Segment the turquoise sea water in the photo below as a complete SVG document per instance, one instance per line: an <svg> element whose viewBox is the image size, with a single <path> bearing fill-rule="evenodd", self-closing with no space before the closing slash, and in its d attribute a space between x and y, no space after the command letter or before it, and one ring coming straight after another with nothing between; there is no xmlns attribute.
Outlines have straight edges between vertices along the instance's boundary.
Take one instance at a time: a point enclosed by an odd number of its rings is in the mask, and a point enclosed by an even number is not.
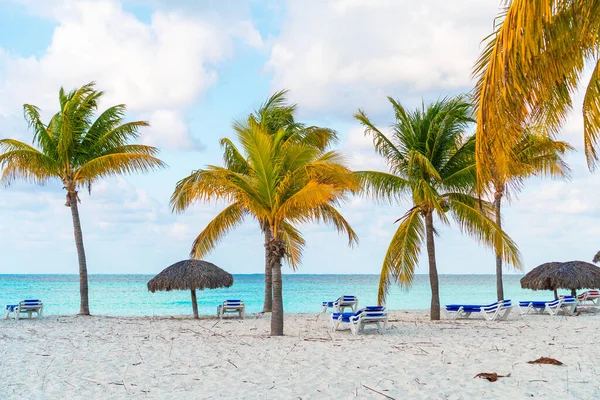
<svg viewBox="0 0 600 400"><path fill-rule="evenodd" d="M91 313L97 315L125 316L186 315L191 314L191 300L189 291L181 291L149 293L146 284L153 277L149 275L90 275L89 280ZM333 300L342 295L358 295L360 306L376 304L379 275L305 275L283 275L284 308L287 313L312 313L320 311L320 301ZM45 304L45 313L53 315L76 314L79 309L79 294L78 275L0 275L0 307L26 299L41 299ZM244 299L249 313L261 311L264 293L264 275L235 275L233 287L225 289L198 291L198 305L201 314L215 314L216 305L226 299ZM441 304L464 302L469 303L492 303L495 299L495 275L440 275ZM429 279L427 275L417 275L410 292L394 287L389 294L387 304L388 309L428 309L430 302ZM552 299L552 292L537 292L521 289L519 283L520 275L506 275L504 281L506 298L514 300Z"/></svg>

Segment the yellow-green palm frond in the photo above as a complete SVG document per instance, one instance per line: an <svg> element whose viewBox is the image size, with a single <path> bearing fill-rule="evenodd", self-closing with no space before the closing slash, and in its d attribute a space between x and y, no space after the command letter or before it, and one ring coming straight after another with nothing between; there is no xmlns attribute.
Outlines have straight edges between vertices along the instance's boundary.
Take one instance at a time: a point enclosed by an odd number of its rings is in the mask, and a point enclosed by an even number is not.
<svg viewBox="0 0 600 400"><path fill-rule="evenodd" d="M104 124L98 123L91 127L95 130L85 135L83 142L89 144L89 153L95 155L110 151L116 147L119 147L139 137L139 129L150 125L145 121L136 121L124 123L120 123L115 121L109 121Z"/></svg>
<svg viewBox="0 0 600 400"><path fill-rule="evenodd" d="M166 164L159 159L149 154L156 154L158 150L149 146L133 145L135 147L124 146L121 149L117 148L115 153L107 154L96 157L84 164L74 172L73 180L79 184L90 184L101 178L125 174L142 173L146 173L157 168L165 168Z"/></svg>
<svg viewBox="0 0 600 400"><path fill-rule="evenodd" d="M365 195L374 201L387 203L391 204L398 203L408 194L410 189L409 182L405 179L396 175L385 172L373 171L359 171L355 173L359 180L361 185L361 193Z"/></svg>
<svg viewBox="0 0 600 400"><path fill-rule="evenodd" d="M349 169L345 164L345 160L343 156L337 152L332 151L324 154L315 160L308 163L304 167L309 177L321 183L333 185L341 190L355 192L360 190L360 182L356 174Z"/></svg>
<svg viewBox="0 0 600 400"><path fill-rule="evenodd" d="M309 127L303 127L296 129L291 133L288 133L284 141L291 143L301 143L308 146L313 147L322 151L339 141L338 136L336 131L331 129L314 126Z"/></svg>
<svg viewBox="0 0 600 400"><path fill-rule="evenodd" d="M311 214L315 209L336 199L337 191L332 185L322 184L310 179L303 187L296 191L284 201L277 208L272 210L272 223L279 224L284 221L301 221L306 220L307 216ZM273 235L277 234L276 230L277 226L274 226Z"/></svg>
<svg viewBox="0 0 600 400"><path fill-rule="evenodd" d="M499 251L505 262L512 265L515 269L520 270L522 269L521 255L516 244L489 216L493 214L493 206L490 204L470 195L458 193L450 193L443 196L447 201L450 211L462 232L474 238L484 244Z"/></svg>
<svg viewBox="0 0 600 400"><path fill-rule="evenodd" d="M299 230L287 222L285 222L280 225L279 231L279 235L286 245L286 250L285 259L290 265L293 270L295 270L300 266L303 250L305 249L306 243Z"/></svg>
<svg viewBox="0 0 600 400"><path fill-rule="evenodd" d="M443 196L431 185L426 180L420 179L410 183L411 187L413 200L413 204L418 205L423 210L435 210L437 213L441 222L448 225L449 221L446 214L447 206L443 200Z"/></svg>
<svg viewBox="0 0 600 400"><path fill-rule="evenodd" d="M391 241L384 259L381 272L378 293L378 304L384 304L390 286L394 281L406 288L410 287L414 278L414 271L417 266L422 244L425 237L425 226L419 207L413 207L399 220L400 224Z"/></svg>
<svg viewBox="0 0 600 400"><path fill-rule="evenodd" d="M97 108L97 100L101 97L103 93L95 90L93 82L76 89L65 96L62 90L60 95L61 109L59 117L60 119L60 134L58 138L58 151L62 158L66 160L72 157L76 150L73 146L73 144L81 141L92 124L92 119Z"/></svg>
<svg viewBox="0 0 600 400"><path fill-rule="evenodd" d="M385 158L389 163L389 160L399 160L404 159L404 155L385 134L380 131L369 119L364 110L359 110L354 116L365 128L365 136L372 136L374 145L376 152Z"/></svg>
<svg viewBox="0 0 600 400"><path fill-rule="evenodd" d="M176 185L175 190L171 197L170 202L173 211L178 212L182 212L186 209L193 203L197 201L224 200L229 201L238 201L241 189L232 178L236 177L237 183L247 178L240 175L236 176L234 172L228 171L218 167L210 167L207 169L194 171L188 176L179 181Z"/></svg>
<svg viewBox="0 0 600 400"><path fill-rule="evenodd" d="M253 173L256 177L256 191L262 193L264 199L266 199L270 207L275 194L278 176L278 171L277 169L278 161L272 151L272 139L266 131L255 122L251 122L244 130L238 133L238 137L242 145L244 152L247 156L248 163L252 165Z"/></svg>
<svg viewBox="0 0 600 400"><path fill-rule="evenodd" d="M33 129L33 142L37 144L41 148L44 153L51 154L57 154L57 140L49 126L48 127L41 121L40 110L38 107L26 104L23 106L25 119L31 129Z"/></svg>
<svg viewBox="0 0 600 400"><path fill-rule="evenodd" d="M34 183L43 184L54 178L61 179L61 173L60 166L54 160L28 144L12 139L2 139L0 142L0 168L3 171L1 181L5 184L9 184L18 179L29 181Z"/></svg>
<svg viewBox="0 0 600 400"><path fill-rule="evenodd" d="M432 178L438 181L442 181L441 177L429 158L425 155L420 152L413 149L407 153L408 160L408 175L415 175L424 176L425 179Z"/></svg>
<svg viewBox="0 0 600 400"><path fill-rule="evenodd" d="M200 259L210 253L223 238L228 233L242 222L247 212L241 204L237 203L233 203L220 212L204 229L197 237L194 241L190 255L193 258Z"/></svg>
<svg viewBox="0 0 600 400"><path fill-rule="evenodd" d="M250 170L250 167L247 161L230 139L226 138L222 138L220 141L220 144L223 150L223 160L226 168L239 173L244 174L248 174Z"/></svg>
<svg viewBox="0 0 600 400"><path fill-rule="evenodd" d="M564 123L571 108L572 97L588 62L596 62L600 40L597 29L600 24L600 5L597 1L547 0L514 0L507 3L507 7L500 16L494 32L486 40L486 45L473 71L478 81L474 95L477 114L477 163L479 182L483 185L492 180L492 164L498 176L511 175L512 164L519 162L513 150L519 139L523 126L538 124L545 126L552 134L557 133ZM591 140L586 148L590 168L594 167L597 160L593 140L594 125L587 125Z"/></svg>
<svg viewBox="0 0 600 400"><path fill-rule="evenodd" d="M600 60L597 61L586 91L583 106L584 128L584 141L585 149L588 165L595 166L598 159L597 144L598 146L598 138L600 134Z"/></svg>
<svg viewBox="0 0 600 400"><path fill-rule="evenodd" d="M569 143L555 140L544 132L537 132L542 128L538 127L532 127L531 130L526 130L516 147L515 151L524 169L523 176L532 175L538 175L547 176L555 178L569 178L570 174L570 169L563 158L566 153L575 150Z"/></svg>

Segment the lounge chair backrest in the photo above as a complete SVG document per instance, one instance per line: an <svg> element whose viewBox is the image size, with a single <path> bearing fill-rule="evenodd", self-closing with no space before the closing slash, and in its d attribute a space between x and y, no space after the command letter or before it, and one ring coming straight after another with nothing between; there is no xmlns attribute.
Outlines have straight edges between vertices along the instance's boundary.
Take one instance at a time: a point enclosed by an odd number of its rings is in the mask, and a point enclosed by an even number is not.
<svg viewBox="0 0 600 400"><path fill-rule="evenodd" d="M239 306L243 305L244 302L241 300L225 300L223 303L224 306Z"/></svg>
<svg viewBox="0 0 600 400"><path fill-rule="evenodd" d="M357 301L357 300L356 296L343 296L339 298L336 301L337 304L344 304L353 303Z"/></svg>
<svg viewBox="0 0 600 400"><path fill-rule="evenodd" d="M385 307L383 306L366 306L364 309L364 311L378 311L380 312L385 310Z"/></svg>
<svg viewBox="0 0 600 400"><path fill-rule="evenodd" d="M42 306L42 302L39 300L23 300L25 301L21 301L19 305L21 310L30 309L34 309L38 308Z"/></svg>

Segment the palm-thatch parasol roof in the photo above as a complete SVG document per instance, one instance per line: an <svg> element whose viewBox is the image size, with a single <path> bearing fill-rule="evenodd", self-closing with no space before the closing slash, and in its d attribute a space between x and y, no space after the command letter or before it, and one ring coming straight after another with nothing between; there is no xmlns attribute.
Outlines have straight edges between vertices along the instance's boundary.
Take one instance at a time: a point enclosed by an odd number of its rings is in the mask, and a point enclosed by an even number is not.
<svg viewBox="0 0 600 400"><path fill-rule="evenodd" d="M232 286L234 280L232 275L222 269L211 263L206 261L189 259L180 261L166 268L147 283L148 290L152 292L159 291L184 290L190 290L192 297L192 304L195 318L198 318L196 295L195 290L213 289Z"/></svg>
<svg viewBox="0 0 600 400"><path fill-rule="evenodd" d="M574 293L577 289L592 288L600 288L600 268L592 264L581 261L570 261L568 262L551 262L540 265L528 273L520 280L522 288L537 290L553 290L556 297L556 290L560 288L569 289Z"/></svg>

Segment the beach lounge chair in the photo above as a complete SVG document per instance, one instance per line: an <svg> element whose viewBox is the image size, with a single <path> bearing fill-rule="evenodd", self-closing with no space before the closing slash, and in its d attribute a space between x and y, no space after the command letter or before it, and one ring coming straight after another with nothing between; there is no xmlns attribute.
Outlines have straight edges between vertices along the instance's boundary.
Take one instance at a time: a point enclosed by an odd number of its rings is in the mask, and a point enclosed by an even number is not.
<svg viewBox="0 0 600 400"><path fill-rule="evenodd" d="M11 313L13 313L16 320L20 319L22 314L28 314L28 317L31 318L33 313L36 313L37 318L42 318L43 310L43 303L39 300L25 300L16 305L7 305L5 308L5 319L8 319Z"/></svg>
<svg viewBox="0 0 600 400"><path fill-rule="evenodd" d="M373 324L377 326L378 331L381 335L387 327L388 319L387 312L383 306L368 306L354 313L332 313L330 321L331 329L334 331L338 330L341 323L345 323L349 324L352 334L355 335L363 331L365 326L369 324Z"/></svg>
<svg viewBox="0 0 600 400"><path fill-rule="evenodd" d="M351 308L353 312L357 312L356 311L358 304L358 298L355 296L342 296L335 301L327 302L322 302L322 312L325 313L329 308L333 308L333 312L344 312L346 308Z"/></svg>
<svg viewBox="0 0 600 400"><path fill-rule="evenodd" d="M444 312L449 319L468 318L473 314L481 314L487 321L502 320L506 320L512 308L511 300L503 300L498 302L486 305L477 305L455 304L446 305L443 309Z"/></svg>
<svg viewBox="0 0 600 400"><path fill-rule="evenodd" d="M561 296L560 298L550 301L520 301L519 304L521 314L525 315L533 311L539 314L546 312L551 315L554 316L558 315L561 311L566 314L572 314L574 311L577 304L577 299L573 296Z"/></svg>
<svg viewBox="0 0 600 400"><path fill-rule="evenodd" d="M580 305L584 306L588 305L590 306L594 306L598 308L600 308L600 290L589 290L577 296L577 299Z"/></svg>
<svg viewBox="0 0 600 400"><path fill-rule="evenodd" d="M241 300L225 300L222 304L217 306L217 316L222 319L225 313L238 313L240 318L244 319L245 315L245 303Z"/></svg>

